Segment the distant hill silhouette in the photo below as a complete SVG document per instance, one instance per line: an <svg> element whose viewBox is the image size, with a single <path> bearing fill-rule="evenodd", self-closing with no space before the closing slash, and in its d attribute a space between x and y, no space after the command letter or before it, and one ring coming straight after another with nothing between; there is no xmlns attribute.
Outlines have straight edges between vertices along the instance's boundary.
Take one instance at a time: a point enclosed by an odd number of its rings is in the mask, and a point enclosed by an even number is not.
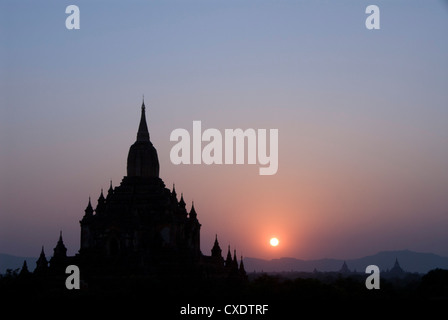
<svg viewBox="0 0 448 320"><path fill-rule="evenodd" d="M266 260L256 258L244 257L244 264L247 272L260 271L269 272L296 271L313 272L315 269L323 272L339 271L345 261L349 269L352 271L364 272L367 265L374 264L378 266L382 272L392 268L397 258L404 271L411 272L425 273L436 268L448 269L448 257L444 257L430 253L422 253L406 250L398 251L383 251L373 255L351 260L333 259L305 260L287 257L278 259ZM35 269L37 257L22 257L5 254L0 254L0 274L5 274L7 269L15 270L22 267L24 259L27 261L28 267L31 271Z"/></svg>
<svg viewBox="0 0 448 320"><path fill-rule="evenodd" d="M32 272L36 266L37 257L21 257L8 254L1 254L0 252L0 274L5 274L7 269L11 269L14 270L22 267L23 265L24 260L28 261L27 262L28 267Z"/></svg>
<svg viewBox="0 0 448 320"><path fill-rule="evenodd" d="M295 271L312 272L315 270L325 272L336 272L340 270L345 260L350 271L364 272L367 265L373 264L378 266L382 272L391 269L394 265L396 258L405 272L411 272L426 273L431 270L437 268L448 269L448 257L444 257L430 253L422 253L406 250L399 251L383 251L373 255L351 260L333 259L304 260L286 257L278 259L266 260L256 258L244 257L244 264L247 272L282 272Z"/></svg>

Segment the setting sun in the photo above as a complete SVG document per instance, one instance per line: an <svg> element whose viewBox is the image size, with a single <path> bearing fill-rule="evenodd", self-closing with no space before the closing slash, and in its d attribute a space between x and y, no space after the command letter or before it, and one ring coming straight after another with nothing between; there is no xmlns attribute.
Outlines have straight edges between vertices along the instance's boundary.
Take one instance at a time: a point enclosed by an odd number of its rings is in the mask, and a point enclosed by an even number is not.
<svg viewBox="0 0 448 320"><path fill-rule="evenodd" d="M275 238L271 238L270 241L270 245L274 247L278 246L279 242L279 241L278 239L274 237Z"/></svg>

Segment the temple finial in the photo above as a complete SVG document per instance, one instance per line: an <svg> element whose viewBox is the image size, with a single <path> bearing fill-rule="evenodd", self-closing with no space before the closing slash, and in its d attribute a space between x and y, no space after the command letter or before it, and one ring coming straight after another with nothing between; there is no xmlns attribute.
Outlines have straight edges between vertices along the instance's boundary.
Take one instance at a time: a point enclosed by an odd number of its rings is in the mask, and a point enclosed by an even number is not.
<svg viewBox="0 0 448 320"><path fill-rule="evenodd" d="M137 141L149 141L149 133L146 121L145 112L145 110L144 95L143 98L141 110L141 117L139 126L137 134Z"/></svg>

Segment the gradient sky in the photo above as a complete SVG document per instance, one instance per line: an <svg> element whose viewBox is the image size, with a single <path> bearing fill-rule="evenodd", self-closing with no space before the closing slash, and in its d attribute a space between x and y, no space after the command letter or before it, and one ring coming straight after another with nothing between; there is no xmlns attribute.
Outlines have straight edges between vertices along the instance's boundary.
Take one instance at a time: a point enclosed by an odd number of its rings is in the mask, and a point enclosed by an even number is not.
<svg viewBox="0 0 448 320"><path fill-rule="evenodd" d="M202 226L201 247L203 253L209 255L216 232L225 254L229 244L242 255L269 259L287 256L305 259L329 257L351 259L385 250L409 249L448 256L448 24L448 1L312 1L236 0L194 1L1 1L0 9L0 252L37 257L43 244L47 257L51 256L61 230L70 255L79 249L80 221L90 195L94 206L102 188L108 189L110 179L116 187L126 173L126 159L129 148L136 138L142 98L144 93L151 139L158 151L161 177L169 188L175 183L178 194L182 192L189 208L193 200ZM177 128L185 128L192 132L192 120L202 120L202 128L279 128L279 169L275 176L259 176L258 165L173 165L170 161L170 132ZM365 26L365 7L377 4L381 11L381 29L369 31ZM65 8L71 4L79 5L81 30L67 30ZM271 249L268 242L271 235L279 238L280 246Z"/></svg>

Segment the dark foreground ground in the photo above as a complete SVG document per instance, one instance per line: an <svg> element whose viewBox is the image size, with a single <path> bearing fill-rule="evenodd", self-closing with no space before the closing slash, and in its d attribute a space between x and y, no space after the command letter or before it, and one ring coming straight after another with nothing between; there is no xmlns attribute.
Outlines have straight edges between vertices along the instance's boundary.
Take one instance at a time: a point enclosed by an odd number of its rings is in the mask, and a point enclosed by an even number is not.
<svg viewBox="0 0 448 320"><path fill-rule="evenodd" d="M37 309L56 315L87 316L117 316L124 313L130 320L134 315L140 319L228 319L232 318L281 319L322 318L326 317L369 318L373 317L390 318L394 315L399 317L422 315L426 318L434 318L436 314L445 318L448 308L448 270L436 269L424 275L410 274L400 278L381 279L379 290L367 290L365 284L366 276L361 274L346 276L339 274L325 274L289 279L283 276L262 274L250 275L249 280L233 279L202 279L171 277L162 278L153 276L92 277L81 281L81 290L68 290L65 286L66 276L38 277L32 274L22 275L11 271L0 278L0 303L3 313L10 309L13 315L24 315L29 311L36 316Z"/></svg>

